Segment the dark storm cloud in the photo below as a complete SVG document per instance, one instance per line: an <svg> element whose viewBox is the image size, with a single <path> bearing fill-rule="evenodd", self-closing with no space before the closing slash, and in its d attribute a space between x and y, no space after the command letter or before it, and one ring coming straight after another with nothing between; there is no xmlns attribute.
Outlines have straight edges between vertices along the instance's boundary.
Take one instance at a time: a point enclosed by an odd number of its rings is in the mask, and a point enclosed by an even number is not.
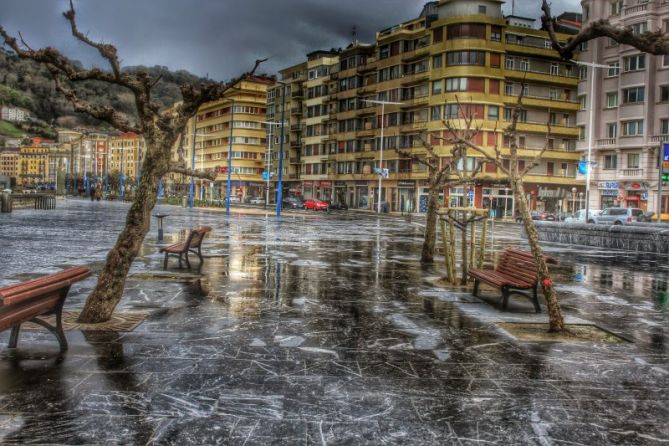
<svg viewBox="0 0 669 446"><path fill-rule="evenodd" d="M81 31L90 31L90 37L116 44L125 65L164 65L174 69L184 69L219 80L228 78L250 67L257 58L271 57L262 71L270 72L302 61L306 53L313 50L345 47L351 40L352 26L357 26L360 40L372 42L376 31L417 16L425 2L408 0L114 0L80 0L75 2ZM11 32L21 31L28 42L34 46L53 45L74 58L99 65L94 52L71 38L61 12L67 8L66 0L0 0L0 22ZM516 0L516 15L539 17L540 0ZM580 8L578 0L553 1L555 13ZM504 10L510 13L510 0Z"/></svg>

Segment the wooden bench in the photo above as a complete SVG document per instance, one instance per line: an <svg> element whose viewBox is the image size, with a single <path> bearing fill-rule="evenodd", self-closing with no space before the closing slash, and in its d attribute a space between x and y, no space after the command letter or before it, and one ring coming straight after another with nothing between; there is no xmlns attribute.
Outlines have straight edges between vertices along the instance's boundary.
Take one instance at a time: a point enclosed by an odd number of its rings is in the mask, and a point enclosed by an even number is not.
<svg viewBox="0 0 669 446"><path fill-rule="evenodd" d="M169 255L177 255L179 262L179 268L182 268L182 256L185 257L185 261L188 268L191 268L188 255L190 251L198 256L202 265L203 259L201 252L201 244L205 237L212 229L212 227L204 226L191 231L185 242L174 244L163 248L159 251L165 253L164 262L164 269L167 269Z"/></svg>
<svg viewBox="0 0 669 446"><path fill-rule="evenodd" d="M531 300L537 313L541 311L537 295L538 280L534 258L532 253L513 248L505 250L495 270L483 270L473 269L469 270L469 275L475 279L473 295L478 296L480 283L482 282L500 289L502 293L502 309L506 310L508 303L511 294L516 294L526 297ZM550 257L546 256L546 262L550 264L557 264L556 260ZM521 290L533 290L531 295Z"/></svg>
<svg viewBox="0 0 669 446"><path fill-rule="evenodd" d="M21 324L29 321L45 327L55 335L60 345L61 352L69 348L62 327L62 309L71 285L91 275L91 271L84 267L73 267L60 272L29 281L13 285L0 289L0 332L12 328L8 348L16 348ZM56 327L52 325L39 317L50 315L56 315Z"/></svg>

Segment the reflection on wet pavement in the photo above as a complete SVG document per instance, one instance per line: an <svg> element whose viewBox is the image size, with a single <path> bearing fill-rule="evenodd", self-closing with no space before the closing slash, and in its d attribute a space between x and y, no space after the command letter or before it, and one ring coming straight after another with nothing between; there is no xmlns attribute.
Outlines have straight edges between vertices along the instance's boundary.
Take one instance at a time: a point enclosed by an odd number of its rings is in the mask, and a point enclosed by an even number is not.
<svg viewBox="0 0 669 446"><path fill-rule="evenodd" d="M442 274L441 265L426 269L419 264L421 228L402 221L337 214L308 218L286 215L280 223L272 219L164 207L167 243L185 235L184 229L207 223L215 229L203 250L206 256L201 276L182 276L183 280L153 278L162 268L154 229L149 233L141 257L135 263L120 310L151 309L151 317L132 333L66 333L72 347L62 358L47 332L25 331L17 351L0 350L0 443L98 444L402 444L499 443L657 444L669 438L667 425L669 385L667 258L597 251L592 248L545 246L561 262L554 272L569 320L592 322L635 341L627 344L582 344L520 343L498 328L496 323L519 317L544 321L545 315L534 316L529 302L514 300L511 315L460 292L446 292L424 280ZM54 211L24 211L0 215L0 244L4 263L0 285L73 264L102 262L123 222L124 204L71 201ZM494 233L495 250L522 244L516 226L498 225ZM66 309L80 308L95 279L74 286ZM487 290L490 302L497 303L493 290Z"/></svg>

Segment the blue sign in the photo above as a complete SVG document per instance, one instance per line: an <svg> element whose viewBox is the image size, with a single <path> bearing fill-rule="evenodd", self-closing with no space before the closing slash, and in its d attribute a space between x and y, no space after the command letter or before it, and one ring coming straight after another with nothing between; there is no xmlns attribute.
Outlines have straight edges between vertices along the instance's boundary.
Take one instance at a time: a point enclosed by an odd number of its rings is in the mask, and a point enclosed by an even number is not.
<svg viewBox="0 0 669 446"><path fill-rule="evenodd" d="M663 143L663 173L669 173L669 143L665 143L664 145Z"/></svg>
<svg viewBox="0 0 669 446"><path fill-rule="evenodd" d="M588 162L584 160L583 160L578 163L578 173L582 175L587 175L588 169Z"/></svg>
<svg viewBox="0 0 669 446"><path fill-rule="evenodd" d="M264 171L263 170L262 176L263 180L267 180L271 178L272 174L270 172Z"/></svg>

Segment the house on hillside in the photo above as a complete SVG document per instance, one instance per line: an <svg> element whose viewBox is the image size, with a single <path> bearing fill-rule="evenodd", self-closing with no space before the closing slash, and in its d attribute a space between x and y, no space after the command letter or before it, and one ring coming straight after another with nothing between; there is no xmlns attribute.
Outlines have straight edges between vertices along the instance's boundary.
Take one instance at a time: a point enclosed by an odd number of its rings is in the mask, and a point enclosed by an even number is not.
<svg viewBox="0 0 669 446"><path fill-rule="evenodd" d="M13 122L22 122L26 121L29 115L28 110L18 107L4 105L0 105L0 119L3 120Z"/></svg>

